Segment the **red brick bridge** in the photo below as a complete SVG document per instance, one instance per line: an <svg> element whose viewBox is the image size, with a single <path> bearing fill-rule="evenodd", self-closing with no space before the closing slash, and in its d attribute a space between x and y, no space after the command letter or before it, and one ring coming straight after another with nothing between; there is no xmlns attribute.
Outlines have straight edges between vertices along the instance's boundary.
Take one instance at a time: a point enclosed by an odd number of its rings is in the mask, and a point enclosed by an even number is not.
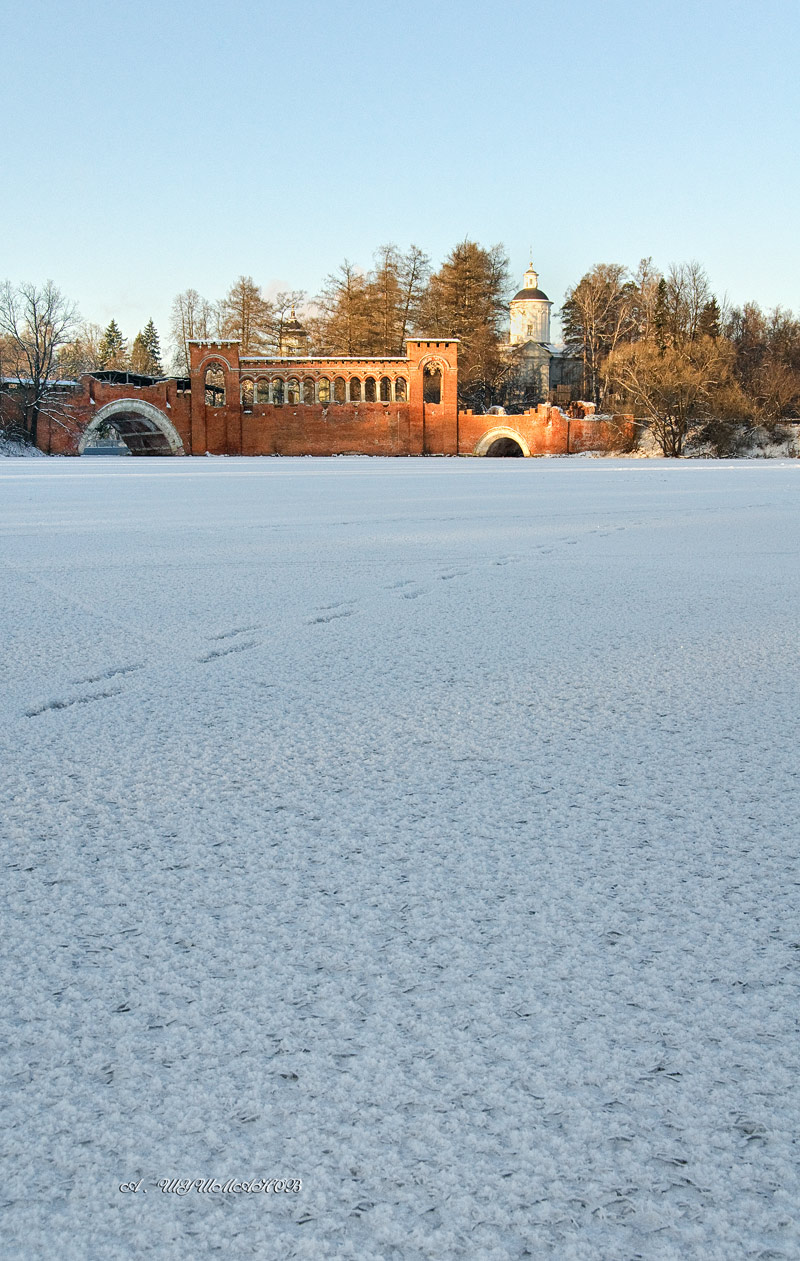
<svg viewBox="0 0 800 1261"><path fill-rule="evenodd" d="M539 455L617 449L633 434L632 418L596 419L592 415L569 416L547 403L520 415L481 415L457 409L458 342L444 339L408 339L404 358L277 358L239 355L239 341L192 342L190 377L154 381L118 373L86 374L64 402L62 420L40 417L38 444L51 453L80 455L108 425L117 431L133 454L322 455L357 453L376 455Z"/></svg>

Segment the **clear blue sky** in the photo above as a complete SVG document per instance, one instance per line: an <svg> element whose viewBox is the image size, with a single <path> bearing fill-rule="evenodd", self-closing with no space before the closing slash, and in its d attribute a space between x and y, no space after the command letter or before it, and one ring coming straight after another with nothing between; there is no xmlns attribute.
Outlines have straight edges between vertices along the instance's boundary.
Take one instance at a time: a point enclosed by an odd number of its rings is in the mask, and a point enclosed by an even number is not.
<svg viewBox="0 0 800 1261"><path fill-rule="evenodd" d="M0 207L0 278L55 281L80 304L83 317L103 325L114 315L131 338L152 313L164 341L172 297L189 285L214 300L243 272L266 287L300 287L313 294L344 256L365 267L380 242L417 243L437 262L464 236L506 246L517 278L533 256L542 286L555 302L595 262L702 261L719 295L800 309L798 130L800 90L800 8L795 0L643 2L522 0L490 5L469 0L262 3L140 0L136 5L31 0L4 49L2 95L5 122Z"/></svg>

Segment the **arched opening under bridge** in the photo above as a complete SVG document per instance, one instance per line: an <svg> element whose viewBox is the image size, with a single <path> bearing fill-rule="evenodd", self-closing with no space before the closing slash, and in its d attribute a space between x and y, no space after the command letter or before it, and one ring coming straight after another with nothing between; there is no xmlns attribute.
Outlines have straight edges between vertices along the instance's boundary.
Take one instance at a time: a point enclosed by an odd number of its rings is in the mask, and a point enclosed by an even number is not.
<svg viewBox="0 0 800 1261"><path fill-rule="evenodd" d="M79 454L83 455L87 447L91 447L96 438L111 430L117 433L133 455L184 455L184 450L180 436L169 420L158 408L142 400L132 399L118 399L100 408L81 436L78 447Z"/></svg>
<svg viewBox="0 0 800 1261"><path fill-rule="evenodd" d="M501 458L523 458L524 454L520 445L516 440L508 437L496 438L486 452L486 457Z"/></svg>
<svg viewBox="0 0 800 1261"><path fill-rule="evenodd" d="M529 447L521 435L509 427L505 426L497 426L486 432L475 446L473 454L476 456L498 458L517 458L530 456Z"/></svg>

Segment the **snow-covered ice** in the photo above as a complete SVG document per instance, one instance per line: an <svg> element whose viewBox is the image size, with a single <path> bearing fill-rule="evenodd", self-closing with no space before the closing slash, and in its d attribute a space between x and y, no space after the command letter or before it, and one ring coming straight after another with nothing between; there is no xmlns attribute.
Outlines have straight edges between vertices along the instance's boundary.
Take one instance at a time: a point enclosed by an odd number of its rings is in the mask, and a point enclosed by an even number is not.
<svg viewBox="0 0 800 1261"><path fill-rule="evenodd" d="M5 713L0 760L4 841L2 1038L3 1257L81 1260L131 1257L481 1261L510 1258L797 1258L800 1254L799 1120L798 631L800 462L752 462L138 459L4 462L0 475ZM161 1194L163 1178L303 1178L300 1194ZM148 1193L120 1194L120 1182L141 1179Z"/></svg>

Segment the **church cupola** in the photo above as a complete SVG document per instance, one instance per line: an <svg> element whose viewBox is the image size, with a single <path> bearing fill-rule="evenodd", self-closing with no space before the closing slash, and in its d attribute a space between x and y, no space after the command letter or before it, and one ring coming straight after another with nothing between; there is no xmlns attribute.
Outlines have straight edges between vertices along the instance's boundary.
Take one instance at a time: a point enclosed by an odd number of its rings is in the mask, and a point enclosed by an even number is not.
<svg viewBox="0 0 800 1261"><path fill-rule="evenodd" d="M280 334L278 352L280 357L303 357L307 355L309 336L307 331L296 318L294 305L292 306L290 319L284 324Z"/></svg>
<svg viewBox="0 0 800 1261"><path fill-rule="evenodd" d="M550 312L552 304L545 293L538 287L539 277L531 263L524 276L523 288L515 295L510 304L510 341L512 345L531 341L546 344L550 343Z"/></svg>

